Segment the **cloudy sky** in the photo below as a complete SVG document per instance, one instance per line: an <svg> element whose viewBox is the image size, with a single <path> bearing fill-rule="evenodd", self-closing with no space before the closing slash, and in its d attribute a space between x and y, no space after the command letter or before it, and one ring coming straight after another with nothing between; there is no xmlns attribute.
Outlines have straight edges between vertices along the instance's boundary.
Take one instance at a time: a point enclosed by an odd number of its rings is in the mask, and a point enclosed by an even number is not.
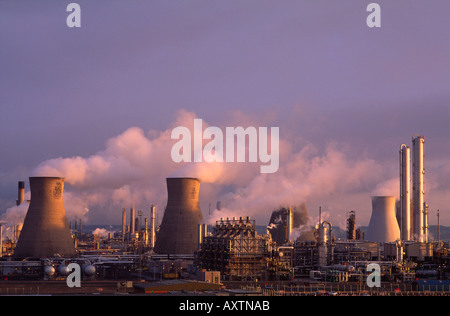
<svg viewBox="0 0 450 316"><path fill-rule="evenodd" d="M305 203L311 216L317 216L319 206L335 225L344 226L347 212L355 209L358 225L368 225L371 213L370 195L398 195L398 151L402 143L410 145L413 134L425 135L426 200L430 207L430 224L436 224L436 210L441 209L441 222L450 226L450 2L446 0L418 0L376 1L381 7L381 28L369 28L366 23L368 1L354 0L284 0L245 0L209 1L204 0L76 1L81 6L81 28L69 28L66 23L68 1L42 1L0 0L0 212L7 221L11 214L22 215L27 208L14 207L17 194L17 182L34 175L62 176L66 178L65 205L69 218L80 218L91 224L120 224L122 207L148 210L150 203L156 204L161 221L166 199L165 177L178 175L195 176L202 179L200 198L204 217L209 221L221 216L252 216L260 226L268 224L271 211L280 206ZM175 141L170 139L171 130L178 126L192 127L194 118L202 118L205 126L280 127L280 168L275 174L260 174L258 163L175 164L171 159L170 152ZM217 200L222 201L223 213L213 212Z"/></svg>

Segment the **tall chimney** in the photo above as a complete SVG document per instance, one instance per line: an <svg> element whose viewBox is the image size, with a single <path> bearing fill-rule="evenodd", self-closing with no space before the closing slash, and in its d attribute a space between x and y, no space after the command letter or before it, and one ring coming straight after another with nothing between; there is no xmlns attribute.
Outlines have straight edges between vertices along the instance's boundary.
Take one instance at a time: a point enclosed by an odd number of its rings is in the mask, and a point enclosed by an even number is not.
<svg viewBox="0 0 450 316"><path fill-rule="evenodd" d="M24 181L19 181L18 184L18 199L16 201L16 205L19 206L24 200L24 191L25 185Z"/></svg>
<svg viewBox="0 0 450 316"><path fill-rule="evenodd" d="M33 257L45 258L54 256L56 254L67 257L72 257L76 255L74 242L71 236L63 203L63 199L64 179L55 177L30 177L31 201L24 221L22 230L14 252L14 257L18 258Z"/></svg>
<svg viewBox="0 0 450 316"><path fill-rule="evenodd" d="M3 236L3 227L1 226L4 224L0 222L0 257L4 256L3 255L3 246L2 242Z"/></svg>
<svg viewBox="0 0 450 316"><path fill-rule="evenodd" d="M424 146L425 140L423 136L414 135L412 139L413 149L412 147L413 165L413 211L414 231L415 239L420 242L427 242L427 237L428 229L425 225L426 220L425 205L425 199L424 176L425 172L424 165Z"/></svg>
<svg viewBox="0 0 450 316"><path fill-rule="evenodd" d="M126 210L124 207L122 210L122 242L126 241L125 240L126 228Z"/></svg>
<svg viewBox="0 0 450 316"><path fill-rule="evenodd" d="M135 210L134 205L130 210L130 240L134 237L135 231Z"/></svg>
<svg viewBox="0 0 450 316"><path fill-rule="evenodd" d="M287 215L286 232L286 240L289 241L290 241L290 236L293 230L294 216L294 212L291 206L289 206Z"/></svg>
<svg viewBox="0 0 450 316"><path fill-rule="evenodd" d="M148 217L145 217L144 221L145 225L144 234L144 245L147 245L148 243Z"/></svg>
<svg viewBox="0 0 450 316"><path fill-rule="evenodd" d="M411 184L410 154L410 148L403 143L400 148L400 211L401 221L400 219L401 239L404 240L411 240L411 224L410 220L411 216L411 190L410 192Z"/></svg>
<svg viewBox="0 0 450 316"><path fill-rule="evenodd" d="M199 204L199 195L200 181L195 178L167 178L168 200L160 228L155 245L155 252L161 254L191 254L197 250L198 240L198 226L203 220L202 213Z"/></svg>
<svg viewBox="0 0 450 316"><path fill-rule="evenodd" d="M150 222L150 247L152 247L152 249L155 245L155 230L156 232L155 223L155 218L156 214L155 207L152 203L151 207Z"/></svg>

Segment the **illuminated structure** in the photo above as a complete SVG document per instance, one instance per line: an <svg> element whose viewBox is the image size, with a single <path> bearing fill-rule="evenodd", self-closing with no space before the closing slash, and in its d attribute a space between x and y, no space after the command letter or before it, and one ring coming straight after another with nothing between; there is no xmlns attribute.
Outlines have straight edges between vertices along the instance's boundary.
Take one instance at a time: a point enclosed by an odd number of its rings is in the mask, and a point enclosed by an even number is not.
<svg viewBox="0 0 450 316"><path fill-rule="evenodd" d="M51 257L58 255L69 257L75 256L76 252L73 240L71 236L64 206L63 201L64 179L55 177L30 177L31 200L17 245L14 252L14 257L19 258L33 257L42 258Z"/></svg>

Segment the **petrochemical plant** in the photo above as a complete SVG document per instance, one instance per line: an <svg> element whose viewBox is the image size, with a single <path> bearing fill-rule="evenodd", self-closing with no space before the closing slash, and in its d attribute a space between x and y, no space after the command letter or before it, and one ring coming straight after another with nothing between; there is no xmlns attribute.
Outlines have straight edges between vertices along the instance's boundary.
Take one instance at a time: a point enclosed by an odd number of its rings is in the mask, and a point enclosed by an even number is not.
<svg viewBox="0 0 450 316"><path fill-rule="evenodd" d="M400 197L398 202L394 196L371 196L372 214L367 229L358 228L356 211L348 212L346 235L337 237L332 222L322 220L322 211L319 207L319 220L313 228L304 224L305 210L289 205L273 212L268 225L257 226L255 220L244 214L240 217L222 218L213 225L205 225L199 202L200 180L195 178L167 178L167 203L160 227L156 226L154 205L149 205L147 212L136 211L134 206L122 209L122 225L120 230L105 237L83 232L82 222L68 221L63 203L64 179L55 177L29 177L31 201L24 201L25 182L19 181L17 205L30 203L21 229L16 227L12 239L0 238L0 249L2 256L0 263L0 295L10 293L5 290L17 280L40 282L40 293L46 292L44 282L53 286L48 292L71 292L64 282L71 273L70 263L80 264L83 282L80 290L88 291L89 282L94 282L96 291L103 287L104 294L109 283L111 293L123 291L129 293L171 293L176 292L239 295L310 295L314 294L353 295L365 294L380 295L448 295L450 291L449 241L429 240L428 206L425 200L424 137L415 135L412 139L412 156L408 145L402 144L400 148ZM370 272L366 269L372 262L380 267L381 287L368 287L366 280Z"/></svg>

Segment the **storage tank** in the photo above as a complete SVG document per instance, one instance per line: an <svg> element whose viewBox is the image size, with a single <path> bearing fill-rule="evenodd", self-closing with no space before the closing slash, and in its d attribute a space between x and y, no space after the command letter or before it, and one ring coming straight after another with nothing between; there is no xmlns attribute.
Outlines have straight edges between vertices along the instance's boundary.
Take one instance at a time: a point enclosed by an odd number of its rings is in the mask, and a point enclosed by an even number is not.
<svg viewBox="0 0 450 316"><path fill-rule="evenodd" d="M18 258L33 257L37 257L41 258L52 257L56 254L67 257L75 256L76 252L73 240L71 236L63 202L64 179L57 177L30 177L31 201L24 221L22 230L16 247L14 253L14 257Z"/></svg>
<svg viewBox="0 0 450 316"><path fill-rule="evenodd" d="M400 231L398 223L395 214L395 196L373 196L372 199L372 213L366 236L366 240L370 241L382 243L383 242L393 242L400 238Z"/></svg>
<svg viewBox="0 0 450 316"><path fill-rule="evenodd" d="M162 222L155 243L155 252L159 254L192 254L197 250L198 242L198 226L202 223L203 218L199 204L199 193L200 183L199 179L193 178L166 178L168 194L168 199Z"/></svg>

